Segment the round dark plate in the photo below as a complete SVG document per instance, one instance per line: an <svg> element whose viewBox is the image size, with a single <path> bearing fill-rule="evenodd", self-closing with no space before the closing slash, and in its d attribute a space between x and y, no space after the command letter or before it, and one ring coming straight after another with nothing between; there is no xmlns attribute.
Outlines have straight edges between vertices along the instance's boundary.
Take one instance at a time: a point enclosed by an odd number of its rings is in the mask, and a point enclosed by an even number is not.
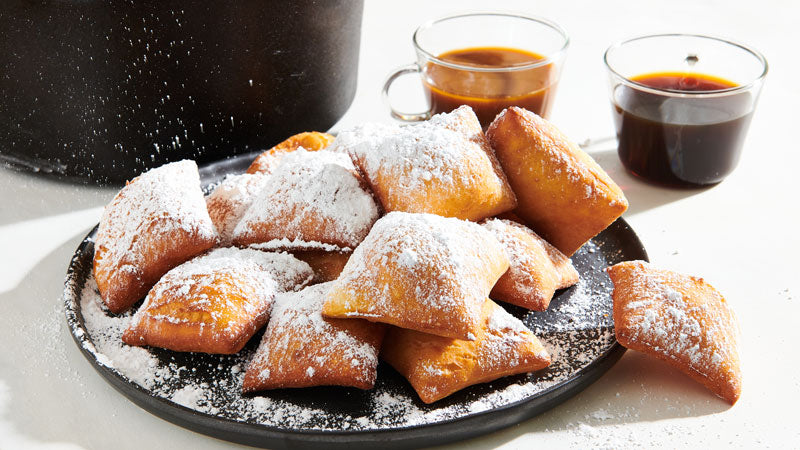
<svg viewBox="0 0 800 450"><path fill-rule="evenodd" d="M334 387L267 391L254 396L241 396L242 374L261 337L257 334L238 355L213 355L175 352L153 348L128 347L121 342L120 335L132 313L115 316L103 308L92 274L95 228L86 237L77 250L68 269L64 295L67 322L77 345L96 370L117 390L139 406L160 417L197 432L238 443L271 448L315 447L324 443L325 448L404 448L433 445L465 439L507 427L546 411L578 393L605 373L626 351L614 339L610 280L603 269L622 260L647 259L647 254L635 232L620 218L571 257L582 279L576 286L557 292L547 312L533 312L505 304L501 304L536 333L551 353L554 362L546 369L533 373L502 378L493 382L472 386L429 406L422 403L406 380L385 363L379 364L377 385L371 391ZM253 155L244 155L201 168L201 175L205 184L215 183L227 174L244 171Z"/></svg>

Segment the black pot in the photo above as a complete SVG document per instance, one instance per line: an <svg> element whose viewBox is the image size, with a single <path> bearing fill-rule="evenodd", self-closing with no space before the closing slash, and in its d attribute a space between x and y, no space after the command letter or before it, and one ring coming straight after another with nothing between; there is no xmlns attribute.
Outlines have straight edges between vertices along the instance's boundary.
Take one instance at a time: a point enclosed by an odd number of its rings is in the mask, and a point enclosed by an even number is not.
<svg viewBox="0 0 800 450"><path fill-rule="evenodd" d="M239 0L233 1L141 0L2 0L0 10L0 159L15 166L100 183L120 183L147 169L171 161L190 158L202 163L269 147L299 131L327 130L346 112L355 94L363 0Z"/></svg>

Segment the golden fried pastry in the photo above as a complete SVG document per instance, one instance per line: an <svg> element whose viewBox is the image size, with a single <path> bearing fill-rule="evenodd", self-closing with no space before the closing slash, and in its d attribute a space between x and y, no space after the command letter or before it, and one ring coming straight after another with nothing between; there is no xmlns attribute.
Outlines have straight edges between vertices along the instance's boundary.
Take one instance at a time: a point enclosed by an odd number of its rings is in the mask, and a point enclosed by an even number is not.
<svg viewBox="0 0 800 450"><path fill-rule="evenodd" d="M347 155L325 151L308 152L301 148L284 156L280 164L270 176L265 186L235 228L233 242L239 246L285 239L289 242L296 240L303 242L319 242L343 247L354 248L362 241L379 215L378 206Z"/></svg>
<svg viewBox="0 0 800 450"><path fill-rule="evenodd" d="M315 132L302 132L289 138L257 156L247 170L248 174L258 173L271 174L279 164L281 157L286 153L292 152L301 147L308 151L315 151L324 149L333 141L335 137L327 133Z"/></svg>
<svg viewBox="0 0 800 450"><path fill-rule="evenodd" d="M429 213L468 220L480 220L513 209L516 205L516 200L474 113L470 107L462 106L451 113L436 115L429 121L403 127L385 125L369 124L341 132L329 150L349 153L361 170L386 211L399 211L419 213Z"/></svg>
<svg viewBox="0 0 800 450"><path fill-rule="evenodd" d="M270 253L249 249L221 248L187 262L169 271L151 290L122 337L123 341L130 345L146 345L180 351L226 354L237 353L255 333L267 322L274 297L277 293L302 287L312 279L313 273L308 265L286 253Z"/></svg>
<svg viewBox="0 0 800 450"><path fill-rule="evenodd" d="M480 328L480 310L493 285L508 267L508 259L501 246L489 231L474 223L435 215L392 212L377 221L367 237L355 250L328 294L322 313L327 317L342 318L358 317L438 335L463 339L473 339Z"/></svg>
<svg viewBox="0 0 800 450"><path fill-rule="evenodd" d="M337 279L352 254L352 251L335 251L315 250L296 250L291 252L295 257L307 263L313 269L315 276L313 282L320 283L330 281Z"/></svg>
<svg viewBox="0 0 800 450"><path fill-rule="evenodd" d="M162 275L174 267L214 246L219 239L208 213L201 189L197 167L195 161L185 160L164 165L146 172L130 181L114 198L103 212L95 239L95 250L93 264L94 275L103 300L110 312L119 313L127 309L143 297Z"/></svg>
<svg viewBox="0 0 800 450"><path fill-rule="evenodd" d="M220 236L220 246L226 246L230 245L235 227L241 218L265 185L268 176L260 173L250 174L228 175L206 198L206 203L210 217Z"/></svg>
<svg viewBox="0 0 800 450"><path fill-rule="evenodd" d="M490 294L491 299L499 300L533 310L540 311L547 309L556 289L566 288L578 282L579 276L570 259L531 230L523 225L508 220L490 219L482 223L502 245L509 258L510 264L509 270L497 281Z"/></svg>
<svg viewBox="0 0 800 450"><path fill-rule="evenodd" d="M466 387L491 381L506 376L540 370L550 365L550 356L535 335L520 321L506 312L502 307L487 299L482 308L481 326L475 340L467 341L431 335L412 330L393 328L388 331L380 356L391 365L410 382L423 402L432 403Z"/></svg>
<svg viewBox="0 0 800 450"><path fill-rule="evenodd" d="M305 387L326 385L349 386L365 389L373 388L375 382L379 348L385 332L385 326L358 319L324 319L320 313L326 293L330 287L331 283L323 283L308 287L299 292L283 294L277 297L269 324L253 359L248 366L243 381L244 393L268 389Z"/></svg>
<svg viewBox="0 0 800 450"><path fill-rule="evenodd" d="M733 311L720 293L701 278L655 268L642 261L628 261L609 267L608 272L614 284L613 299L613 310L616 338L624 346L662 359L690 376L732 405L737 401L741 392L741 373L738 347L739 329Z"/></svg>
<svg viewBox="0 0 800 450"><path fill-rule="evenodd" d="M564 135L554 126L534 113L518 107L511 107L500 113L487 130L487 136L508 178L510 184L518 199L518 206L514 212L533 230L565 254L570 257L587 241L613 223L628 208L628 203L621 190L594 160Z"/></svg>

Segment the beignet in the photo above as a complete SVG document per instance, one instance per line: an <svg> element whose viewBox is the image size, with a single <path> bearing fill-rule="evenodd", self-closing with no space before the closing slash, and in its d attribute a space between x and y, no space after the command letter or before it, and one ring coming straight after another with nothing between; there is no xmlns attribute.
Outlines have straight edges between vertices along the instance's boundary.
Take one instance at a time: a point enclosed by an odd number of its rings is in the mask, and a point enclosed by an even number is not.
<svg viewBox="0 0 800 450"><path fill-rule="evenodd" d="M162 275L174 267L214 246L218 242L218 237L208 213L201 189L197 167L195 161L185 160L164 165L146 172L128 182L105 208L96 233L93 269L98 288L105 304L112 313L123 312L143 297Z"/></svg>
<svg viewBox="0 0 800 450"><path fill-rule="evenodd" d="M352 254L352 251L336 251L314 250L297 250L291 252L295 257L307 263L313 269L315 276L313 282L316 283L328 282L337 279Z"/></svg>
<svg viewBox="0 0 800 450"><path fill-rule="evenodd" d="M435 214L469 220L478 220L513 209L516 205L516 200L474 113L468 106L462 106L451 113L436 115L428 121L402 127L386 125L366 124L340 133L330 147L331 151L348 152L359 167L385 210Z"/></svg>
<svg viewBox="0 0 800 450"><path fill-rule="evenodd" d="M473 339L480 327L480 310L493 285L508 267L508 258L490 232L475 223L428 214L392 212L377 221L367 237L355 250L328 294L322 315L337 318L357 317L438 335L463 339Z"/></svg>
<svg viewBox="0 0 800 450"><path fill-rule="evenodd" d="M720 293L701 278L655 268L643 261L628 261L609 267L608 272L614 285L613 298L613 310L616 338L625 347L645 353L663 360L687 374L733 405L741 395L741 372L738 346L739 330L737 321L731 308Z"/></svg>
<svg viewBox="0 0 800 450"><path fill-rule="evenodd" d="M549 366L551 358L537 337L520 321L506 312L502 307L487 299L482 308L481 326L474 342L431 335L412 330L393 328L388 331L380 356L391 365L409 381L423 402L432 403L466 387L476 384L488 382L505 376L536 371Z"/></svg>
<svg viewBox="0 0 800 450"><path fill-rule="evenodd" d="M180 351L226 354L238 353L255 332L267 322L274 297L277 293L300 288L311 280L313 273L308 265L286 253L268 253L249 249L221 248L187 262L171 270L151 289L142 306L135 314L130 325L123 335L123 341L130 345L146 345Z"/></svg>
<svg viewBox="0 0 800 450"><path fill-rule="evenodd" d="M359 319L326 319L320 313L325 295L331 284L323 283L308 287L299 292L279 295L276 299L271 318L261 342L245 373L242 389L245 393L268 389L283 388L294 388L325 385L350 386L369 390L375 383L379 349L385 332L385 326Z"/></svg>
<svg viewBox="0 0 800 450"><path fill-rule="evenodd" d="M220 237L220 246L230 246L234 229L255 198L265 186L268 176L260 173L248 174L228 175L206 198L207 208L212 221Z"/></svg>
<svg viewBox="0 0 800 450"><path fill-rule="evenodd" d="M549 122L530 111L516 107L510 107L499 114L487 129L487 136L518 200L518 206L514 211L534 231L566 255L571 256L586 242L614 222L629 207L622 191L595 161Z"/></svg>
<svg viewBox="0 0 800 450"><path fill-rule="evenodd" d="M315 242L353 248L362 241L379 215L378 205L364 185L351 160L347 155L325 151L308 152L301 148L284 156L281 163L269 177L265 186L235 228L233 242L239 246L284 239Z"/></svg>
<svg viewBox="0 0 800 450"><path fill-rule="evenodd" d="M570 259L527 227L509 220L490 219L483 222L482 226L489 230L501 244L509 258L510 266L507 272L497 281L490 294L491 298L533 310L540 311L547 309L556 289L566 288L578 282L579 276Z"/></svg>
<svg viewBox="0 0 800 450"><path fill-rule="evenodd" d="M278 165L283 155L296 150L301 147L308 151L315 151L324 149L333 141L335 137L327 133L315 132L303 132L292 136L256 157L247 170L248 174L258 173L271 174Z"/></svg>

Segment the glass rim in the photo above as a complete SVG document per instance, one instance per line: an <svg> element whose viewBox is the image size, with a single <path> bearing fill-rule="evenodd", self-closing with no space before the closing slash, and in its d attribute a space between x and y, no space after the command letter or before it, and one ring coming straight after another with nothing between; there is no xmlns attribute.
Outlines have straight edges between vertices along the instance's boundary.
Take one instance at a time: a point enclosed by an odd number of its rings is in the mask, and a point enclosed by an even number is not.
<svg viewBox="0 0 800 450"><path fill-rule="evenodd" d="M413 34L412 41L415 49L429 60L446 67L477 72L502 72L528 70L548 65L560 59L566 51L570 43L570 39L565 29L555 22L538 16L528 15L520 13L488 11L484 12L478 11L476 12L465 12L447 15L427 21L418 27ZM562 37L563 43L559 49L550 55L541 55L545 58L527 64L498 67L482 67L455 63L443 60L423 48L419 42L419 34L440 23L465 17L501 17L522 19L544 25L556 32Z"/></svg>
<svg viewBox="0 0 800 450"><path fill-rule="evenodd" d="M703 97L722 96L750 90L763 81L767 74L769 69L767 60L759 51L740 42L717 36L688 33L665 33L661 34L654 34L642 35L617 41L607 48L603 56L603 61L607 69L614 75L630 86L652 93L661 94L671 94L675 96L696 97ZM609 62L609 53L629 43L649 39L662 37L685 37L706 39L737 47L745 51L756 58L762 65L762 72L748 83L724 89L700 91L692 91L663 88L657 88L632 80L616 71Z"/></svg>

